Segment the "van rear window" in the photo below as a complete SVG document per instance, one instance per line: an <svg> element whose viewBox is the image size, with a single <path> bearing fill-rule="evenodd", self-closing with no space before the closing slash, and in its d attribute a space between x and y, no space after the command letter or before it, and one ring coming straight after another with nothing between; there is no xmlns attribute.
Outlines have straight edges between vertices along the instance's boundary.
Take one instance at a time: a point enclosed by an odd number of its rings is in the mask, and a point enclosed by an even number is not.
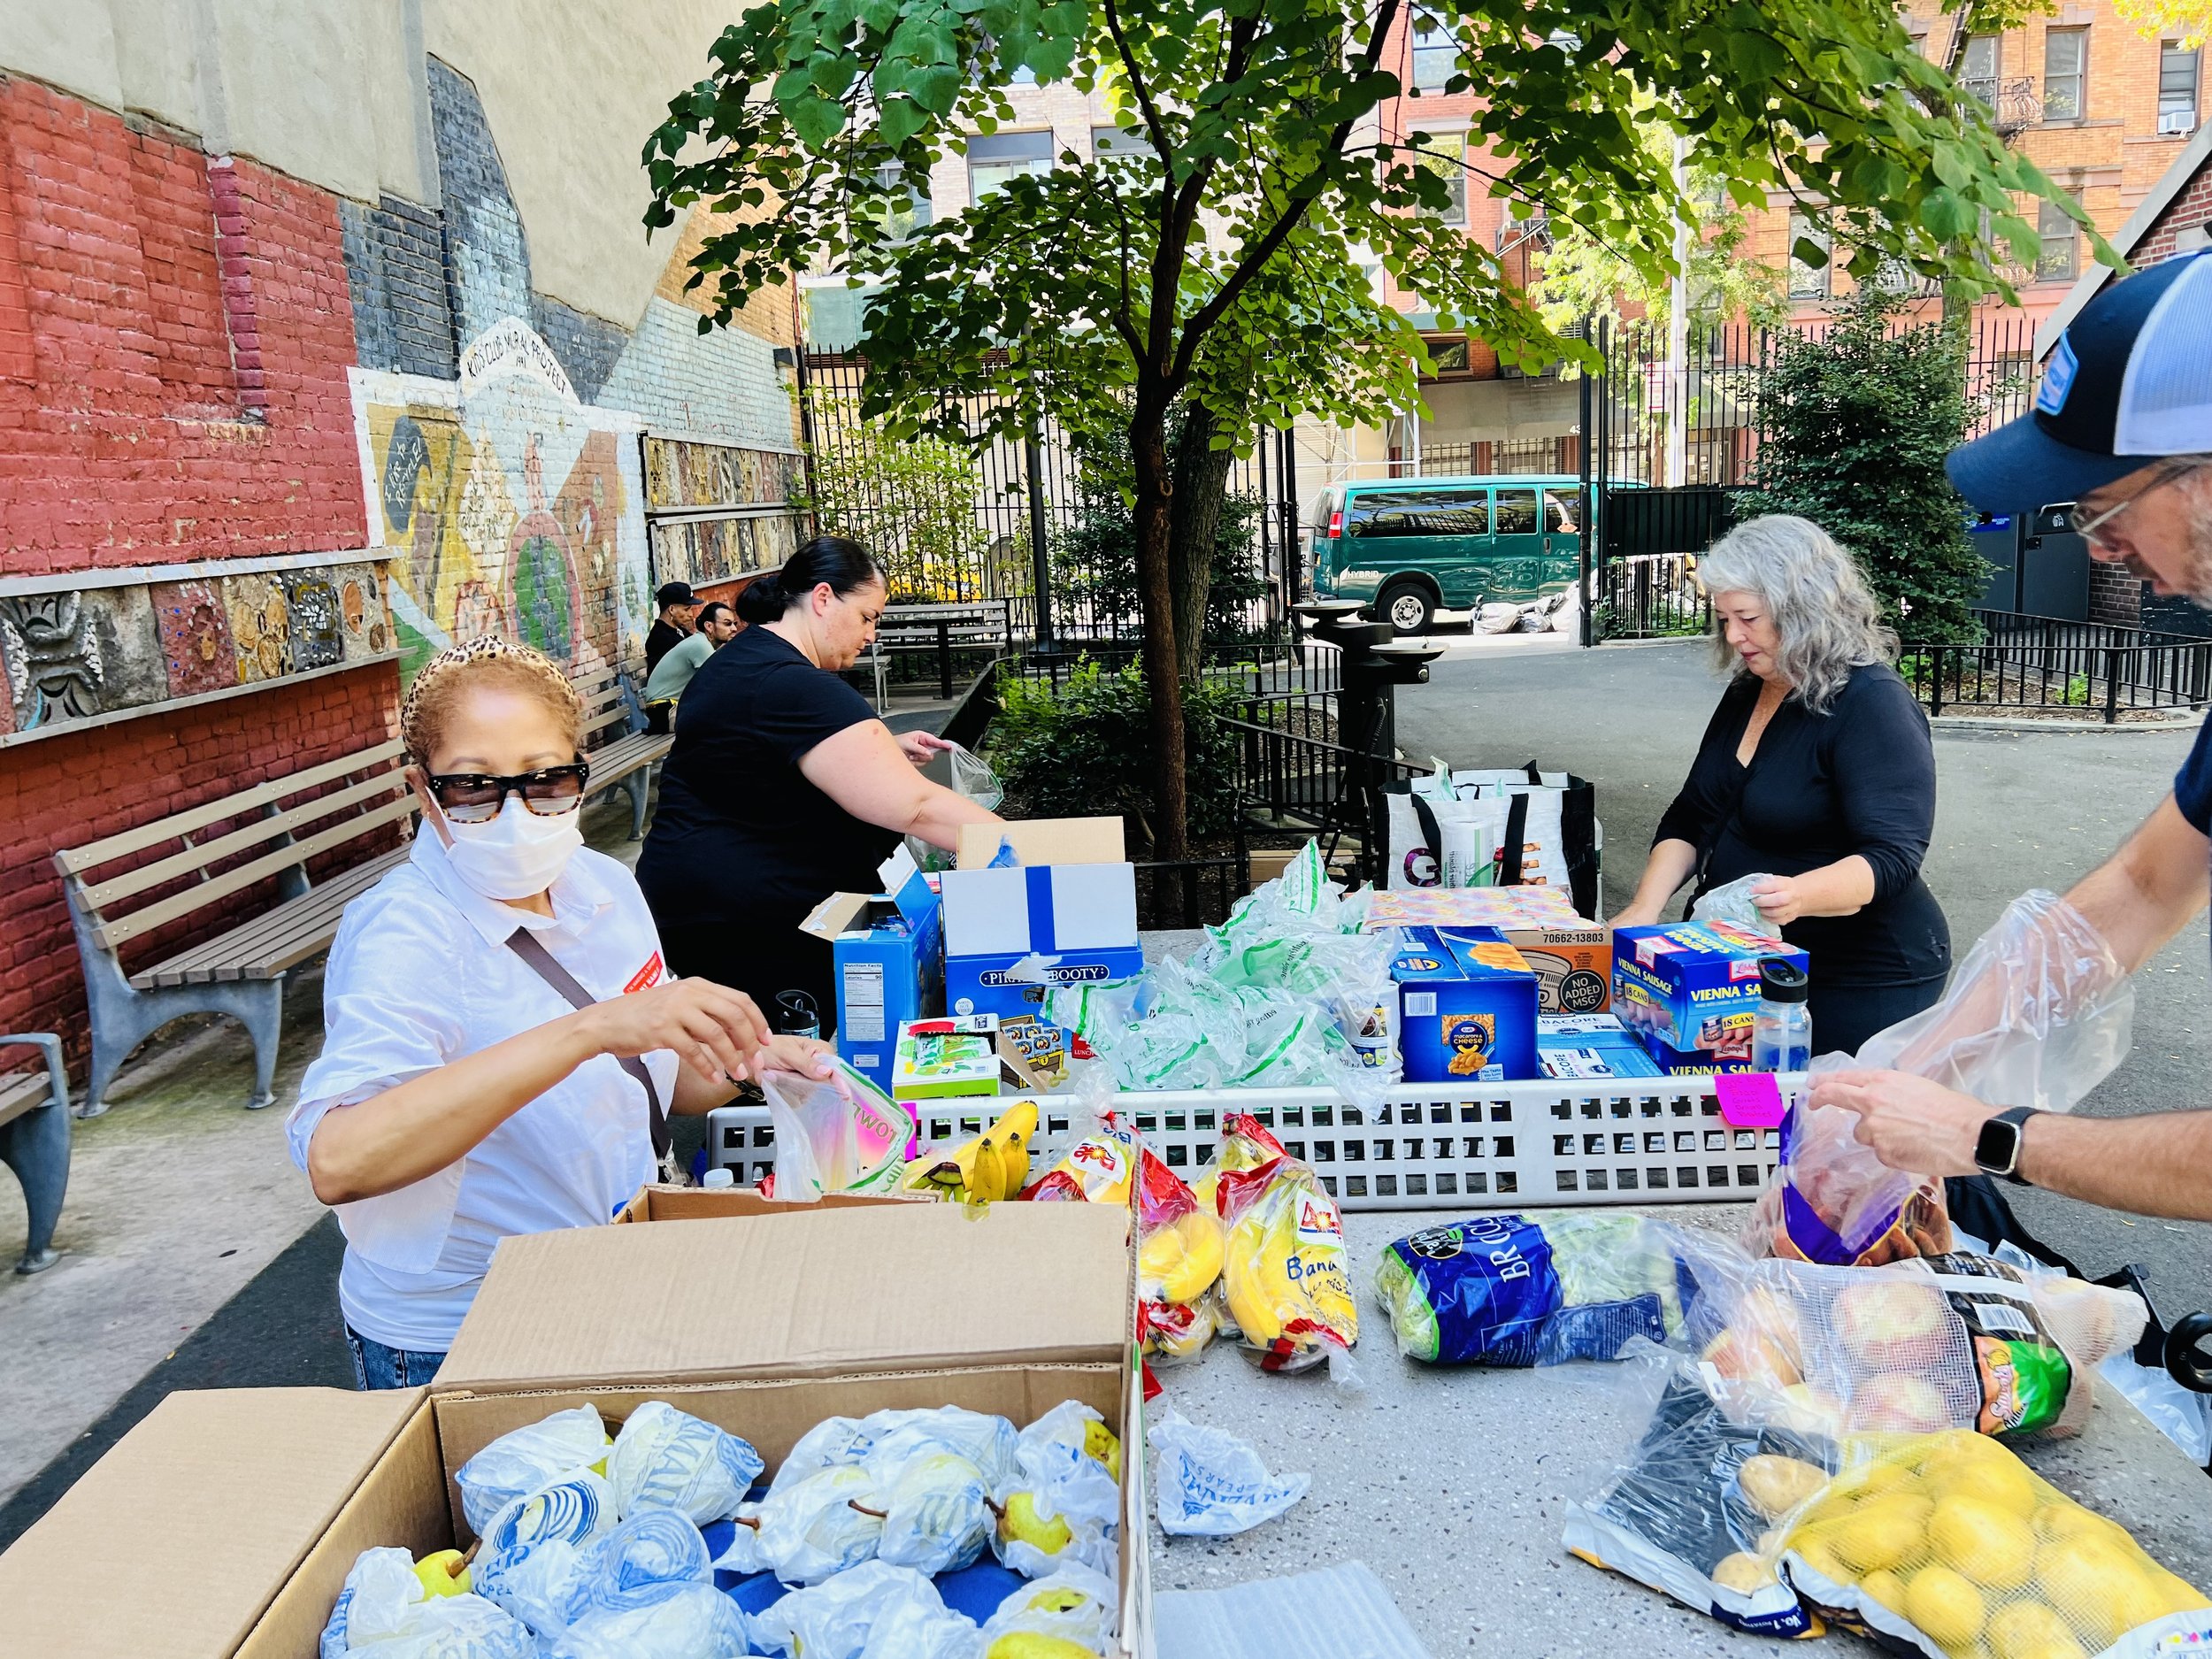
<svg viewBox="0 0 2212 1659"><path fill-rule="evenodd" d="M1352 496L1347 505L1347 535L1386 537L1479 535L1488 532L1489 514L1486 491L1479 488L1394 491Z"/></svg>
<svg viewBox="0 0 2212 1659"><path fill-rule="evenodd" d="M1537 492L1532 488L1501 488L1496 493L1496 530L1499 534L1532 534L1538 532Z"/></svg>

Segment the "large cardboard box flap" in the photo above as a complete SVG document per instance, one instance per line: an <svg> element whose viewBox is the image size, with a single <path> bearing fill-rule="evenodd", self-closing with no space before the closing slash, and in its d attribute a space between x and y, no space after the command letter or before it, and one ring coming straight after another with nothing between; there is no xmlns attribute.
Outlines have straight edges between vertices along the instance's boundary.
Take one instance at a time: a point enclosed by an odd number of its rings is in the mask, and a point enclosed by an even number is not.
<svg viewBox="0 0 2212 1659"><path fill-rule="evenodd" d="M999 824L972 824L959 827L956 867L964 871L987 867L998 853L1002 841L1010 843L1022 865L1117 864L1126 861L1123 819L1118 816L1072 818L1013 820Z"/></svg>
<svg viewBox="0 0 2212 1659"><path fill-rule="evenodd" d="M422 1403L424 1389L367 1393L295 1386L173 1393L163 1400L0 1557L0 1655L8 1659L203 1659L235 1651Z"/></svg>
<svg viewBox="0 0 2212 1659"><path fill-rule="evenodd" d="M685 1225L578 1229L506 1239L499 1246L484 1284L434 1386L440 1394L534 1392L599 1385L809 1378L989 1364L1119 1363L1130 1339L1132 1266L1125 1210L1081 1204L1000 1204L975 1210L952 1204L895 1203L775 1216L695 1220Z"/></svg>

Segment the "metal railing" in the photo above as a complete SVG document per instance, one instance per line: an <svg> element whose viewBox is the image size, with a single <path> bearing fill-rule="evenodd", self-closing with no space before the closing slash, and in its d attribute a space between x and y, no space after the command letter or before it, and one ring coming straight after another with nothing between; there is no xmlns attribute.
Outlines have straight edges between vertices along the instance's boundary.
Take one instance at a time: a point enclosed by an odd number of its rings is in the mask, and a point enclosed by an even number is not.
<svg viewBox="0 0 2212 1659"><path fill-rule="evenodd" d="M2212 702L2212 641L2117 626L1978 611L1987 637L1978 644L1908 643L1898 669L1931 715L2019 709L2068 712L2114 725L2128 710L2200 708Z"/></svg>
<svg viewBox="0 0 2212 1659"><path fill-rule="evenodd" d="M1691 554L1669 553L1608 559L1593 572L1594 637L1609 640L1694 636L1710 629L1710 601L1690 572Z"/></svg>
<svg viewBox="0 0 2212 1659"><path fill-rule="evenodd" d="M1383 859L1386 826L1383 786L1419 775L1425 769L1386 755L1366 753L1333 742L1246 719L1225 718L1219 723L1239 737L1237 787L1250 810L1264 813L1271 828L1295 825L1313 829L1322 837L1324 859L1333 863L1338 839L1348 833L1359 841L1363 871L1369 879L1378 879Z"/></svg>

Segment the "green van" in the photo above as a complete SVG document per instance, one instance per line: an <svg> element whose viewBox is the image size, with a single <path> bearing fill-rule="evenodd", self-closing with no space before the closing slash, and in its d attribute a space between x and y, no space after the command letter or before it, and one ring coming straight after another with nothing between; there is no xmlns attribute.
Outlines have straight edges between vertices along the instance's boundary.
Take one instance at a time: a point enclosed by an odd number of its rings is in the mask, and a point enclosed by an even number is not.
<svg viewBox="0 0 2212 1659"><path fill-rule="evenodd" d="M1573 588L1578 574L1578 480L1571 474L1404 478L1333 486L1323 493L1311 528L1312 588L1316 598L1356 598L1368 603L1368 614L1390 622L1399 635L1425 634L1439 610L1474 611L1492 603L1525 603Z"/></svg>

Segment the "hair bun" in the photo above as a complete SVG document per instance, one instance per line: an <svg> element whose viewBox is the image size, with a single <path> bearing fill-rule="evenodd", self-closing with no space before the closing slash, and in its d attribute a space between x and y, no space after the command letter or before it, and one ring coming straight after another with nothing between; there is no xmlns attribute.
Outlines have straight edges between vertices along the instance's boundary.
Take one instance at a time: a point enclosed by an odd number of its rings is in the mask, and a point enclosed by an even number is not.
<svg viewBox="0 0 2212 1659"><path fill-rule="evenodd" d="M766 576L752 581L738 593L733 607L739 618L749 624L761 624L774 621L784 614L788 602L776 576Z"/></svg>

